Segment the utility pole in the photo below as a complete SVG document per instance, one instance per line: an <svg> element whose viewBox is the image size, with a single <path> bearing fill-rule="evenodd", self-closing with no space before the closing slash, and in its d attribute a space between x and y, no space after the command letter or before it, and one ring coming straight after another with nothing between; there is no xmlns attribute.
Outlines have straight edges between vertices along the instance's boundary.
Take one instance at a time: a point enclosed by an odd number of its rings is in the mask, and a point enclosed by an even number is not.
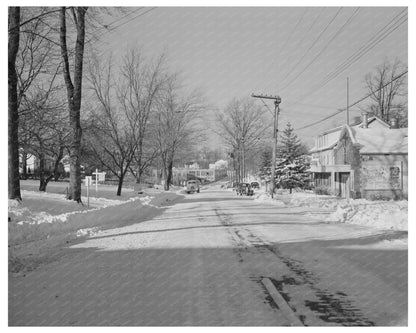
<svg viewBox="0 0 416 333"><path fill-rule="evenodd" d="M239 184L241 182L240 177L240 145L238 137L237 139L236 160L237 164L236 165L236 175L237 183Z"/></svg>
<svg viewBox="0 0 416 333"><path fill-rule="evenodd" d="M244 183L245 175L245 153L244 138L241 139L242 149L242 173L243 181Z"/></svg>
<svg viewBox="0 0 416 333"><path fill-rule="evenodd" d="M274 100L275 109L274 110L274 118L273 141L272 159L271 172L271 196L273 199L275 188L275 173L276 159L278 128L278 116L280 111L279 108L279 104L281 103L281 99L280 97L276 95L276 96L257 94L250 95L254 98L266 99L270 99Z"/></svg>

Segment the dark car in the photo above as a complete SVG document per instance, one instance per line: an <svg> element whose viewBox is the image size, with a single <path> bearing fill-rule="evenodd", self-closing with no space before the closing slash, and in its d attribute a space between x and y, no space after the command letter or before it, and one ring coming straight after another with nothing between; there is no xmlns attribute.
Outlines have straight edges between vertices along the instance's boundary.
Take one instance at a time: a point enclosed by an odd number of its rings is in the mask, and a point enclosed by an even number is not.
<svg viewBox="0 0 416 333"><path fill-rule="evenodd" d="M250 184L248 183L240 183L237 188L237 195L245 195L250 196L254 194L253 190Z"/></svg>
<svg viewBox="0 0 416 333"><path fill-rule="evenodd" d="M199 181L197 180L188 180L187 183L186 188L186 192L189 193L187 194L196 192L198 193L200 192Z"/></svg>
<svg viewBox="0 0 416 333"><path fill-rule="evenodd" d="M259 189L260 187L259 183L254 181L255 182L251 182L251 187L254 189Z"/></svg>

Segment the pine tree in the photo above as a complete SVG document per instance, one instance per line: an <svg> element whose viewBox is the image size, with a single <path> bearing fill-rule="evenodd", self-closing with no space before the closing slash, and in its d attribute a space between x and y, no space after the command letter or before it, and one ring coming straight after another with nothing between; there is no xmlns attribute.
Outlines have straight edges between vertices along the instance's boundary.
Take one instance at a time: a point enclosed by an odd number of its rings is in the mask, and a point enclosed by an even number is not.
<svg viewBox="0 0 416 333"><path fill-rule="evenodd" d="M306 172L309 166L309 165L305 156L299 156L290 161L290 163L288 159L284 159L277 165L276 172L276 182L278 186L285 189L289 189L291 194L293 188L305 188L308 183L309 179L309 174Z"/></svg>
<svg viewBox="0 0 416 333"><path fill-rule="evenodd" d="M283 135L280 136L280 144L278 148L278 156L281 158L289 160L287 161L292 161L296 158L304 153L304 149L302 144L300 140L294 132L294 130L290 123L287 123L287 125L283 132Z"/></svg>
<svg viewBox="0 0 416 333"><path fill-rule="evenodd" d="M270 180L271 171L272 157L272 153L271 149L268 148L270 147L266 147L261 154L261 162L259 174L260 178L265 180Z"/></svg>
<svg viewBox="0 0 416 333"><path fill-rule="evenodd" d="M280 188L289 189L291 194L293 188L305 188L308 182L309 176L307 172L308 166L309 166L305 147L295 133L293 128L289 122L280 138L280 144L278 148L278 161L276 164L276 173L275 175L276 183Z"/></svg>

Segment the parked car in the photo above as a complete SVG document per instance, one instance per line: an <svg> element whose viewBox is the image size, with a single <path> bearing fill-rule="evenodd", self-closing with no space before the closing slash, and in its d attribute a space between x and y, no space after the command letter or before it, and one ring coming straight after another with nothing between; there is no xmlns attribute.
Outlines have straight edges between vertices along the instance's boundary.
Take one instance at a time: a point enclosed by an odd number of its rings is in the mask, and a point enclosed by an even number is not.
<svg viewBox="0 0 416 333"><path fill-rule="evenodd" d="M248 183L240 183L237 188L237 195L245 195L250 196L254 194L253 190L250 184Z"/></svg>
<svg viewBox="0 0 416 333"><path fill-rule="evenodd" d="M196 192L198 193L200 192L199 181L197 180L188 180L186 186L186 191L188 194Z"/></svg>
<svg viewBox="0 0 416 333"><path fill-rule="evenodd" d="M255 181L253 182L251 182L251 187L254 189L259 189L260 187L259 183Z"/></svg>

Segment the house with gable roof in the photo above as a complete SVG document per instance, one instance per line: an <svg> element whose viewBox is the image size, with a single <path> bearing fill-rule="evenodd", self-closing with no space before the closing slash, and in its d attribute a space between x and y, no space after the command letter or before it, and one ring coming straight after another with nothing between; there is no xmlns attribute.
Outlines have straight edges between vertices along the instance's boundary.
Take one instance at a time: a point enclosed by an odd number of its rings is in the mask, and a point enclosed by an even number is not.
<svg viewBox="0 0 416 333"><path fill-rule="evenodd" d="M391 199L407 198L408 194L408 128L397 128L397 122L393 120L391 125L376 117L369 117L364 113L362 119L354 124L341 126L322 133L316 137L314 147L310 152L312 157L310 170L315 187L321 186L326 187L333 193L344 198Z"/></svg>

